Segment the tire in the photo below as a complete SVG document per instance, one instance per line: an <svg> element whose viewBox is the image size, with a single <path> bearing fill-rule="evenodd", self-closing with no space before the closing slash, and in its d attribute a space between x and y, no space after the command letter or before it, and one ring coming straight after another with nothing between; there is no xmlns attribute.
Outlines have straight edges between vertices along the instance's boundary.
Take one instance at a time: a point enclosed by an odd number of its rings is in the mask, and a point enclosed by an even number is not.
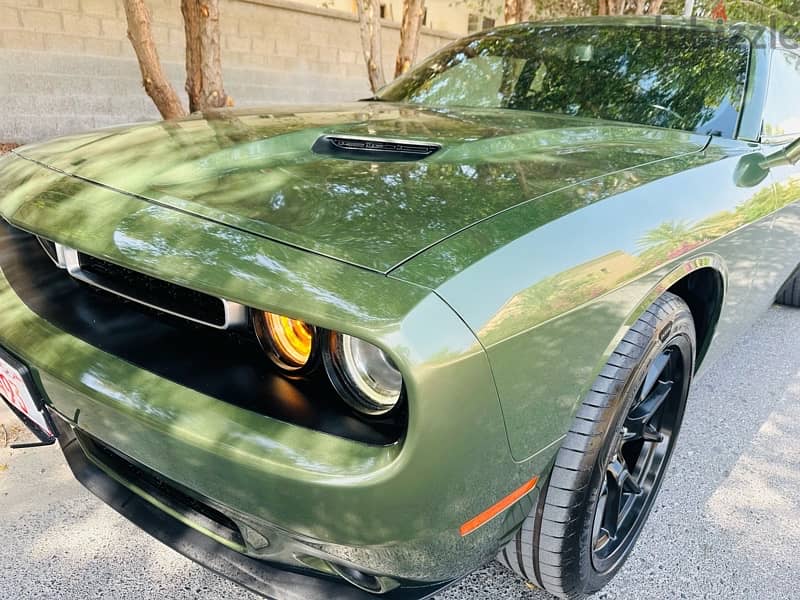
<svg viewBox="0 0 800 600"><path fill-rule="evenodd" d="M551 473L541 490L537 504L509 544L499 553L498 560L518 574L557 597L576 600L597 591L610 581L628 558L646 520L659 489L681 425L694 366L696 342L694 324L690 310L682 298L666 292L649 307L622 339L580 406L575 419L558 452Z"/></svg>
<svg viewBox="0 0 800 600"><path fill-rule="evenodd" d="M800 307L800 272L795 271L784 284L776 296L775 302L778 304L794 307Z"/></svg>

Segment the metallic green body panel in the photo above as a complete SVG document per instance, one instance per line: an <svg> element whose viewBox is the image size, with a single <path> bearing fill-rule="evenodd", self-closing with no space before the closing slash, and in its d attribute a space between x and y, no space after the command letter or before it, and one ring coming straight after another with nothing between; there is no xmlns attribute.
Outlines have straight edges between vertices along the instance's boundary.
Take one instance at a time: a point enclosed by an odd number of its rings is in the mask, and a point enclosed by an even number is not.
<svg viewBox="0 0 800 600"><path fill-rule="evenodd" d="M491 557L530 510L540 488L478 531L462 539L458 527L536 475L544 477L578 404L629 325L663 289L698 269L716 269L726 283L723 305L706 364L754 320L798 262L800 169L780 166L756 187L738 187L733 175L743 156L760 151L755 122L766 92L769 52L756 50L738 140L709 139L675 131L498 110L435 110L377 103L263 113L226 111L179 122L114 129L18 150L23 157L0 157L0 214L13 225L152 276L366 339L387 351L403 373L409 400L409 430L403 441L388 447L369 446L287 424L203 395L149 373L65 333L30 311L0 273L0 343L30 365L52 408L69 419L79 411L78 427L150 468L208 498L238 522L260 531L272 544L253 554L291 563L295 554L332 557L387 576L434 581L461 575ZM309 147L320 134L330 132L437 141L444 149L426 160L402 163L350 162L312 154ZM642 24L641 19L620 19L620 26Z"/></svg>
<svg viewBox="0 0 800 600"><path fill-rule="evenodd" d="M748 143L713 143L704 153L673 159L579 185L509 211L442 244L393 272L390 276L432 287L463 317L487 350L507 422L513 455L521 461L539 449L541 442L553 440L567 429L583 396L634 316L643 309L642 302L674 270L701 257L714 257L715 268L725 270L728 287L718 336L729 337L743 330L754 316L774 297L775 289L751 298L751 280L756 275L760 255L770 238L772 221L769 217L776 207L769 181L754 188L737 188L732 176L741 154L754 151Z"/></svg>
<svg viewBox="0 0 800 600"><path fill-rule="evenodd" d="M675 131L510 110L494 111L410 108L386 103L362 103L329 109L309 108L304 111L227 112L175 123L165 122L74 137L18 150L18 154L68 173L224 224L383 273L439 240L520 203L578 181L678 154L697 151L705 140ZM444 145L431 159L417 162L369 162L333 159L310 151L315 140L324 133L429 140Z"/></svg>

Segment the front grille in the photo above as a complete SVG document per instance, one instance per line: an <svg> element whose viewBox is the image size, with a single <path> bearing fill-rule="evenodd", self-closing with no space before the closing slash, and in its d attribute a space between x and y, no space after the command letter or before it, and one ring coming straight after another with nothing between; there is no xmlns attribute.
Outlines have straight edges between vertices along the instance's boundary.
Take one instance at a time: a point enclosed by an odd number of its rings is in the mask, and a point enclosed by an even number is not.
<svg viewBox="0 0 800 600"><path fill-rule="evenodd" d="M327 377L286 378L265 356L251 327L221 328L194 324L185 317L177 318L144 306L141 301L128 301L117 292L107 292L95 285L85 283L69 273L65 259L59 263L51 258L35 235L15 228L0 219L0 265L3 275L18 298L34 313L68 335L157 376L204 395L269 418L371 445L392 445L400 440L407 427L406 417L387 419L362 418L343 403ZM72 250L69 268L78 267L83 274L103 278L122 277L113 266L106 269L107 261L91 261ZM59 244L62 255L55 258L64 258L65 247Z"/></svg>
<svg viewBox="0 0 800 600"><path fill-rule="evenodd" d="M225 326L226 322L225 308L222 299L158 279L82 253L78 253L80 269L84 277L77 277L111 292L173 315L178 315L220 328Z"/></svg>
<svg viewBox="0 0 800 600"><path fill-rule="evenodd" d="M169 315L218 329L224 329L244 325L247 321L247 311L244 306L227 300L153 277L75 250L41 237L37 236L40 245L51 260L75 279L130 301Z"/></svg>

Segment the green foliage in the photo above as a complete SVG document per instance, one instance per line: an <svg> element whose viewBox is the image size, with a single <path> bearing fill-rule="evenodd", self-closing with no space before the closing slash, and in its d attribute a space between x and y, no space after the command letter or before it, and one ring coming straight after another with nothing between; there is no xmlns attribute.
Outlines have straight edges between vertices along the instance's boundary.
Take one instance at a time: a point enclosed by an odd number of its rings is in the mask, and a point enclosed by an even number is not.
<svg viewBox="0 0 800 600"><path fill-rule="evenodd" d="M745 21L781 29L788 28L800 28L800 0L733 0L724 2L729 22ZM539 0L535 2L536 19L582 16L598 14L598 0ZM498 17L502 15L502 4L491 0L455 0L450 6L465 5L472 11L489 16ZM666 15L683 15L686 0L664 0L660 13ZM712 11L720 0L695 0L695 17L710 18ZM626 12L631 14L635 7L631 4ZM800 34L792 37L800 38Z"/></svg>
<svg viewBox="0 0 800 600"><path fill-rule="evenodd" d="M663 245L675 246L679 246L689 237L690 227L689 223L685 221L667 221L662 223L656 228L648 232L639 242L640 247L645 248L655 247Z"/></svg>
<svg viewBox="0 0 800 600"><path fill-rule="evenodd" d="M467 8L470 12L485 16L491 17L496 19L502 17L503 13L503 2L499 2L496 0L455 0L449 3L449 7L462 6Z"/></svg>
<svg viewBox="0 0 800 600"><path fill-rule="evenodd" d="M744 21L769 26L778 30L797 29L800 25L800 3L794 0L790 1L780 0L768 0L764 2L755 2L748 0L737 0L726 7L730 22ZM790 37L800 37L793 33Z"/></svg>
<svg viewBox="0 0 800 600"><path fill-rule="evenodd" d="M745 43L710 31L695 33L674 29L569 26L547 27L522 24L512 28L471 38L450 46L421 65L408 76L392 84L381 93L381 99L439 106L460 106L504 108L605 119L723 135L731 135L743 94L746 75L748 49Z"/></svg>
<svg viewBox="0 0 800 600"><path fill-rule="evenodd" d="M800 27L800 0L732 0L723 2L730 23L747 22L770 27L777 29L796 28ZM694 16L701 18L711 18L712 12L720 0L695 0ZM661 13L677 15L683 14L685 0L665 0ZM792 37L800 37L800 35L794 35Z"/></svg>

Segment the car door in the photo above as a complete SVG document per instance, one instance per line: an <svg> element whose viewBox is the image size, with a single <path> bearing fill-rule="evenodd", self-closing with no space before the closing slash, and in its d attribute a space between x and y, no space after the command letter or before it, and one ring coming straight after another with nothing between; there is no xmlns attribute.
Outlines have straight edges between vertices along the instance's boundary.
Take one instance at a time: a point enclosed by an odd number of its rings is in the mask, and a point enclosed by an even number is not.
<svg viewBox="0 0 800 600"><path fill-rule="evenodd" d="M800 263L800 166L790 165L771 168L770 176L775 190L776 212L772 214L771 235L763 237L766 245L762 250L762 256L753 285L754 293L760 296L761 303L768 304L772 302L775 292ZM772 57L768 93L764 113L762 132L763 152L767 154L774 152L800 136L800 54L786 49L775 49Z"/></svg>

